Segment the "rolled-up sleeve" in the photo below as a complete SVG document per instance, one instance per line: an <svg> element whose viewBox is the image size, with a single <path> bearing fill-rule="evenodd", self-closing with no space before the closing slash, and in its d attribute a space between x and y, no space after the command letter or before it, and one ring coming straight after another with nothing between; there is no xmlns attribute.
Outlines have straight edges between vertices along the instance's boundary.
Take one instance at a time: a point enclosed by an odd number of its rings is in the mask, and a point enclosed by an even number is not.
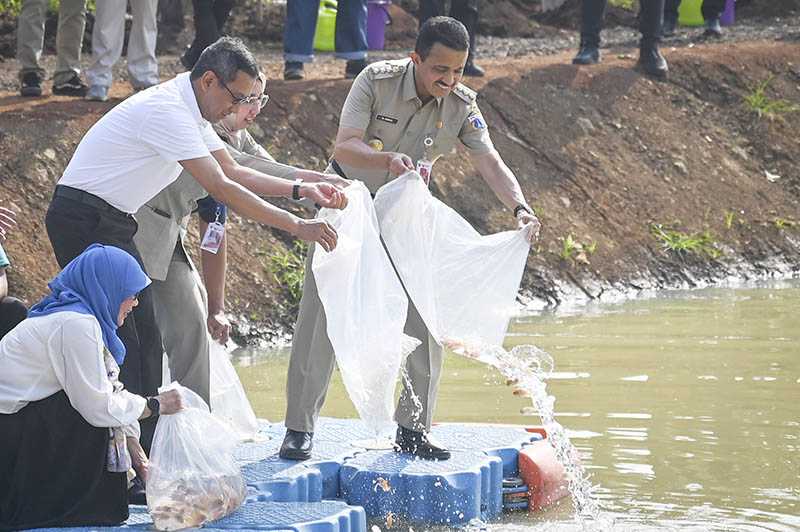
<svg viewBox="0 0 800 532"><path fill-rule="evenodd" d="M104 361L102 333L98 323L92 315L78 315L65 321L52 334L48 343L48 353L56 376L63 388L71 404L89 424L98 427L126 427L125 433L138 431L138 419L145 407L146 400L123 389L115 392L108 376Z"/></svg>

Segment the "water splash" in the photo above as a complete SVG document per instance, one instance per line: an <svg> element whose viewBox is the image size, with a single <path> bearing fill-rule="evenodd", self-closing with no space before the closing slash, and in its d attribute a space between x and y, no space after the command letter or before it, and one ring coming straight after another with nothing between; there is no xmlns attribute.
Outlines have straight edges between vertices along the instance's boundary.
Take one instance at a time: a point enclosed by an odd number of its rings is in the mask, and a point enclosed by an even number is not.
<svg viewBox="0 0 800 532"><path fill-rule="evenodd" d="M532 345L522 345L514 347L509 351L499 346L479 346L451 340L445 343L454 353L474 359L496 368L506 379L506 383L515 386L515 395L531 398L533 408L529 407L523 409L523 413L538 413L547 434L547 438L554 450L558 460L564 468L569 490L576 512L576 518L580 521L589 520L597 522L600 516L600 509L588 474L580 460L579 454L567 435L563 426L555 420L554 409L555 398L547 392L545 380L554 370L554 361L548 353Z"/></svg>

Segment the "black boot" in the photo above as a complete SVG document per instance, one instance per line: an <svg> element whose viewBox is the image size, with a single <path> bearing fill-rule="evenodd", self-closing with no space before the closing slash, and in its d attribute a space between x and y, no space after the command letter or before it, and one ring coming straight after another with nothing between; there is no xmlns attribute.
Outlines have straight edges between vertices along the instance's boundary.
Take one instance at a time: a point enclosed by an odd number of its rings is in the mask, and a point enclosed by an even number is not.
<svg viewBox="0 0 800 532"><path fill-rule="evenodd" d="M302 80L304 77L304 70L303 63L299 62L287 61L284 68L284 80Z"/></svg>
<svg viewBox="0 0 800 532"><path fill-rule="evenodd" d="M287 429L286 434L280 449L279 454L280 458L291 460L306 460L310 458L313 447L313 432L304 432Z"/></svg>
<svg viewBox="0 0 800 532"><path fill-rule="evenodd" d="M637 70L645 74L662 80L667 78L668 72L668 65L665 59L660 53L656 44L642 44L640 48L640 55L636 67Z"/></svg>
<svg viewBox="0 0 800 532"><path fill-rule="evenodd" d="M572 63L578 65L590 65L600 63L600 54L599 47L595 45L585 44L582 43L579 51L573 59Z"/></svg>
<svg viewBox="0 0 800 532"><path fill-rule="evenodd" d="M446 449L432 442L429 435L425 433L415 431L399 426L397 431L396 442L399 452L408 453L412 454L424 460L437 460L442 461L447 460L451 457L451 453Z"/></svg>
<svg viewBox="0 0 800 532"><path fill-rule="evenodd" d="M349 60L346 62L345 75L345 79L354 79L368 64L366 59L359 59L355 60Z"/></svg>

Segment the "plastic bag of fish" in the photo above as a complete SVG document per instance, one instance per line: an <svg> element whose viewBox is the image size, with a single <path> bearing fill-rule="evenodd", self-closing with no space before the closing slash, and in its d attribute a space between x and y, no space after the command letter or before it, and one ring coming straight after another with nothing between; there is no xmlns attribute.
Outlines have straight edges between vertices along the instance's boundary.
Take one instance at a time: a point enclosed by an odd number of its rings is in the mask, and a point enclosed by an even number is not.
<svg viewBox="0 0 800 532"><path fill-rule="evenodd" d="M245 501L246 489L240 470L233 457L233 451L238 439L229 426L210 414L208 406L196 393L174 383L163 389L176 388L180 390L185 408L174 414L160 416L155 432L151 452L146 490L148 507L157 530L168 531L201 526L205 523L219 519L233 512Z"/></svg>

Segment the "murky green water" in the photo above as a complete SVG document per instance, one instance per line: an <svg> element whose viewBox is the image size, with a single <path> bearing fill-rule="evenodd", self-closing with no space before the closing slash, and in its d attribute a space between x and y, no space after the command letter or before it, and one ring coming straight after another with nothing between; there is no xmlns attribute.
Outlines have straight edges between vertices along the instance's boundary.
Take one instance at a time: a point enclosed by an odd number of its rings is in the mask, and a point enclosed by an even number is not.
<svg viewBox="0 0 800 532"><path fill-rule="evenodd" d="M800 282L785 282L754 289L720 289L672 293L658 298L582 308L573 313L544 314L517 319L511 326L507 346L530 342L552 353L557 369L547 388L556 398L557 419L568 429L574 444L580 449L606 516L614 519L614 530L670 529L675 530L800 530ZM435 419L442 421L496 422L535 425L539 419L518 413L530 401L513 396L498 374L466 359L447 357ZM283 419L287 360L285 351L241 358L240 374L258 415L273 420ZM566 503L543 514L512 513L492 529L571 529L571 503ZM356 415L336 375L322 415L340 417Z"/></svg>

